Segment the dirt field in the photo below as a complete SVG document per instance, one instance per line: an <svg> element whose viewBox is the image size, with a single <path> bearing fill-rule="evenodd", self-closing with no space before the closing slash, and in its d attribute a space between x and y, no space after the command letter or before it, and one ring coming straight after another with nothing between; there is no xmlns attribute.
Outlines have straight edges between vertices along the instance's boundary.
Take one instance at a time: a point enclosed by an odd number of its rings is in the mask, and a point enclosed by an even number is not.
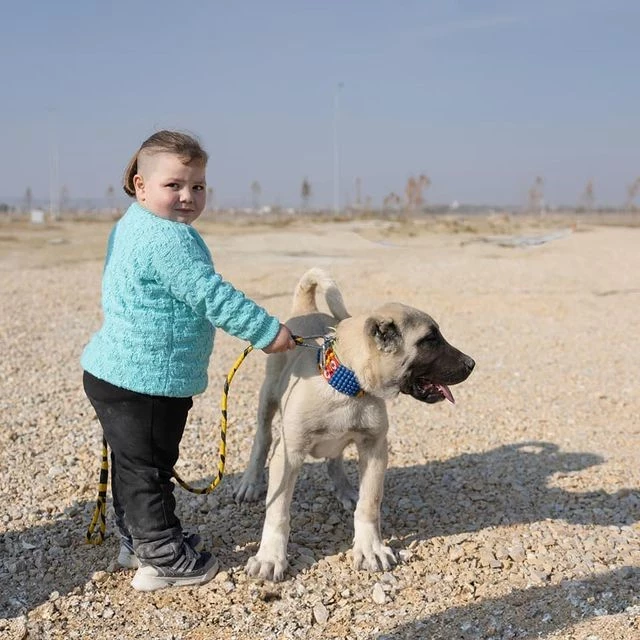
<svg viewBox="0 0 640 640"><path fill-rule="evenodd" d="M360 312L394 299L421 308L437 319L445 336L478 362L469 380L453 390L457 404L424 405L404 396L390 402L390 460L383 503L382 537L396 550L400 564L388 573L369 574L351 568L352 518L333 497L322 462L309 459L299 479L292 507L289 578L276 586L246 578L243 567L259 540L265 505L235 505L232 490L248 460L264 354L251 354L234 380L230 393L227 472L223 483L210 496L195 496L177 488L180 518L219 558L222 572L207 586L142 594L129 587L132 572L114 569L118 540L111 534L100 547L83 543L97 491L101 434L81 387L80 352L100 323L100 275L109 222L0 223L0 451L0 637L6 640L64 638L172 640L318 638L358 640L552 638L583 640L638 640L640 631L640 228L599 226L576 219L521 220L495 216L404 224L372 220L255 223L205 221L197 225L211 249L219 272L270 310L285 319L296 280L310 266L326 267L340 284L348 309ZM245 345L219 332L211 363L209 391L195 399L177 470L193 484L205 485L217 469L219 399L225 374ZM349 449L348 470L356 478L355 453ZM113 534L114 523L109 509L108 533Z"/></svg>

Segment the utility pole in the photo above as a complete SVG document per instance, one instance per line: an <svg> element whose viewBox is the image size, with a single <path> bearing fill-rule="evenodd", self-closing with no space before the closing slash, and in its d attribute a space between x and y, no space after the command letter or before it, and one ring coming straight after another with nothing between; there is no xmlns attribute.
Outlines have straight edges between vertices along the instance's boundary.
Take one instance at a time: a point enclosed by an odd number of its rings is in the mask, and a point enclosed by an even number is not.
<svg viewBox="0 0 640 640"><path fill-rule="evenodd" d="M340 165L339 142L338 120L339 116L339 95L344 86L344 85L341 81L337 86L334 95L334 116L333 120L334 128L334 205L334 213L338 214L340 210Z"/></svg>
<svg viewBox="0 0 640 640"><path fill-rule="evenodd" d="M49 183L49 219L54 220L58 219L59 209L59 156L55 116L55 108L49 108L50 160Z"/></svg>

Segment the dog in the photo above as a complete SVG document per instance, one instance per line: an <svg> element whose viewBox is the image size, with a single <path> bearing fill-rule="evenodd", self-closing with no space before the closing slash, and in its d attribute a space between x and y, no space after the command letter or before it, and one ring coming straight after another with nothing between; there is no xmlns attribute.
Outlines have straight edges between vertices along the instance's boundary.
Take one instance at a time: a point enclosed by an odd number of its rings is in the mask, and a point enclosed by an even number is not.
<svg viewBox="0 0 640 640"><path fill-rule="evenodd" d="M256 433L248 465L235 492L236 502L257 500L264 492L264 469L272 442L272 421L280 408L282 420L270 462L265 518L259 550L247 563L246 572L251 576L273 581L283 580L288 565L287 550L290 526L290 505L297 476L307 456L328 459L328 472L340 501L347 509L355 504L353 554L354 568L373 571L390 569L396 562L392 549L384 545L380 531L380 508L388 456L387 445L388 420L385 401L403 393L430 404L444 400L455 401L449 387L467 379L475 365L474 360L448 343L431 317L418 309L398 303L386 304L367 314L352 316L346 310L342 295L333 279L323 270L315 268L305 273L297 284L293 297L292 316L286 323L293 334L302 337L319 337L323 342L314 349L298 347L295 351L268 355L263 383L260 391ZM358 492L350 484L343 466L342 452L351 442L357 447L360 482ZM317 291L323 294L331 315L319 312L316 302Z"/></svg>

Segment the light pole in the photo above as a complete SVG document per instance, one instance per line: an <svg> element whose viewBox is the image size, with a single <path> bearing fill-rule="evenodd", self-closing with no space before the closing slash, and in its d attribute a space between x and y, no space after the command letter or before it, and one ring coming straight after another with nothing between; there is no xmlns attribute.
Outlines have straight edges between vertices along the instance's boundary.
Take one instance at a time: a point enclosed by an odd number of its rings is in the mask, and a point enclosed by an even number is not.
<svg viewBox="0 0 640 640"><path fill-rule="evenodd" d="M338 129L339 101L339 95L344 85L341 81L336 88L334 96L334 128L334 163L334 213L338 214L340 210L340 163L339 152Z"/></svg>
<svg viewBox="0 0 640 640"><path fill-rule="evenodd" d="M50 220L57 220L59 216L59 154L56 121L56 110L53 108L49 108L49 157L49 216Z"/></svg>

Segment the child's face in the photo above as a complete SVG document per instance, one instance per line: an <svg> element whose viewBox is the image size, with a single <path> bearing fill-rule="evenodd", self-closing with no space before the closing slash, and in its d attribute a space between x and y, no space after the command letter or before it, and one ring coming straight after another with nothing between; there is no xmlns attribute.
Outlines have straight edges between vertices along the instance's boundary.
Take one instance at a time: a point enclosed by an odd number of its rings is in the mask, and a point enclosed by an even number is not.
<svg viewBox="0 0 640 640"><path fill-rule="evenodd" d="M185 165L180 157L169 153L160 153L138 159L138 173L134 178L137 201L147 209L160 217L179 222L190 224L198 218L204 209L206 202L206 191L205 164L197 161Z"/></svg>

